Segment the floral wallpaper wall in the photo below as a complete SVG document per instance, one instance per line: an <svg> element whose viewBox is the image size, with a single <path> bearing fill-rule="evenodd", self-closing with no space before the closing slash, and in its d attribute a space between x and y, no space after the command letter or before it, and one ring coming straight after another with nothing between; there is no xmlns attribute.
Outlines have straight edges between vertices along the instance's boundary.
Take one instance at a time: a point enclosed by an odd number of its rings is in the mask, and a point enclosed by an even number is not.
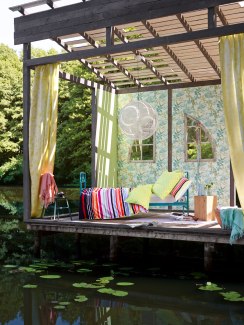
<svg viewBox="0 0 244 325"><path fill-rule="evenodd" d="M173 123L172 127L173 131L172 137L173 147L173 169L180 169L189 172L189 178L194 181L190 189L190 209L194 209L194 195L197 195L196 177L197 171L197 162L185 162L184 149L184 114L187 114L201 122L207 129L213 140L216 153L216 161L212 162L201 162L199 182L203 185L213 182L212 193L218 195L218 204L223 205L229 205L230 192L229 165L229 154L223 114L222 103L221 86L208 86L204 87L177 89L173 90L173 99L172 107ZM167 170L168 162L168 95L167 91L155 91L136 94L128 94L118 95L118 111L131 100L142 100L149 103L153 108L157 110L159 118L159 125L156 134L156 156L155 162L151 163L143 162L139 163L135 162L129 162L129 151L131 140L127 139L118 126L118 186L135 186L139 184L154 183L164 170Z"/></svg>
<svg viewBox="0 0 244 325"><path fill-rule="evenodd" d="M129 151L130 145L133 141L128 139L121 131L121 130L118 126L118 186L123 186L127 187L136 186L140 184L153 183L155 182L156 178L160 176L163 170L167 169L168 163L168 140L167 142L168 128L167 120L168 112L168 98L167 91L156 91L150 92L118 95L118 111L132 100L141 100L150 104L157 112L159 117L158 122L158 128L156 134L156 143L155 162L129 162Z"/></svg>
<svg viewBox="0 0 244 325"><path fill-rule="evenodd" d="M173 121L173 132L172 136L173 148L173 169L181 169L189 172L189 177L193 182L190 191L190 206L192 210L194 206L194 195L197 195L197 162L184 162L184 114L188 114L201 122L207 129L211 136L215 150L216 161L212 162L200 162L200 172L199 183L203 185L213 182L213 186L210 193L218 196L218 204L223 205L230 205L230 179L229 174L230 162L227 138L225 130L225 125L222 101L221 86L217 86L211 86L192 88L188 88L173 90L173 105L172 109Z"/></svg>

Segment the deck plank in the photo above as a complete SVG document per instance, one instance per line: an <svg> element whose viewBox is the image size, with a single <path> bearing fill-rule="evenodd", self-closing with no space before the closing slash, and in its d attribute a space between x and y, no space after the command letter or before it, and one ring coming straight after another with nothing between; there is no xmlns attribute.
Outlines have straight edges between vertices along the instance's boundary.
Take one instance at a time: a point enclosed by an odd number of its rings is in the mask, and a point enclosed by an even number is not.
<svg viewBox="0 0 244 325"><path fill-rule="evenodd" d="M59 220L43 219L33 219L26 222L27 229L37 231L50 232L73 233L97 235L130 237L175 240L210 243L214 243L229 244L230 231L221 229L217 222L213 221L208 222L200 221L193 221L189 222L181 221L177 221L172 218L172 223L170 220L169 213L150 212L146 215L138 215L132 218L126 218L107 220L79 220L77 215L70 220L70 218L60 218ZM237 245L244 245L244 238L236 242Z"/></svg>

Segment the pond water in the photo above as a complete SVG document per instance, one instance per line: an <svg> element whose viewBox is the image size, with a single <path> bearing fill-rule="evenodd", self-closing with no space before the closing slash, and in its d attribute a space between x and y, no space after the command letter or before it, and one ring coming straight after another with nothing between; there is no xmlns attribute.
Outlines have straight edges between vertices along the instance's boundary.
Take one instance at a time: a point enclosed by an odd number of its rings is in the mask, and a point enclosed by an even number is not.
<svg viewBox="0 0 244 325"><path fill-rule="evenodd" d="M11 325L94 325L158 325L199 324L244 325L244 279L241 275L237 280L233 271L229 277L223 277L221 273L209 275L199 272L185 271L184 265L178 264L174 269L166 267L162 261L152 264L147 262L135 263L127 261L119 264L111 264L98 256L93 260L75 260L66 258L66 262L47 259L34 260L30 263L22 259L22 264L15 265L15 263L8 264L2 259L0 253L0 325ZM0 191L0 215L3 220L22 217L22 189L2 187ZM79 193L79 189L64 189L66 195L71 202L73 211L78 207L77 197ZM0 242L2 246L3 236L0 232ZM192 270L198 271L193 265Z"/></svg>
<svg viewBox="0 0 244 325"><path fill-rule="evenodd" d="M2 267L0 285L0 324L46 325L51 324L63 325L74 324L91 325L95 324L118 325L157 325L166 324L170 325L185 324L244 324L244 301L229 302L225 300L221 293L236 291L240 292L240 285L218 283L221 291L207 291L199 290L200 283L205 284L204 274L200 274L176 275L172 278L165 274L159 269L148 269L142 275L139 269L106 264L100 265L94 262L80 261L72 261L69 265L56 264L56 270L48 264L37 263L26 269L15 268L10 266ZM57 279L47 279L40 277L44 275L52 275L61 276ZM30 284L34 288L27 288ZM202 279L194 279L198 276Z"/></svg>

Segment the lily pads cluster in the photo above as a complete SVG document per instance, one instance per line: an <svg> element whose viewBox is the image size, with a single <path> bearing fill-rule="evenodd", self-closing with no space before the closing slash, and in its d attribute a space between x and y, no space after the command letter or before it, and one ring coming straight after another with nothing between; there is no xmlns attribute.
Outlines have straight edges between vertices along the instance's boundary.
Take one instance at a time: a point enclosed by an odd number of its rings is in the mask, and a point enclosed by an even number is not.
<svg viewBox="0 0 244 325"><path fill-rule="evenodd" d="M224 300L235 302L244 302L244 296L241 296L241 294L235 291L231 291L227 292L220 292L219 294L223 296L224 298ZM222 291L223 289L223 288L214 283L208 282L205 284L207 285L201 286L198 288L199 290L210 291Z"/></svg>

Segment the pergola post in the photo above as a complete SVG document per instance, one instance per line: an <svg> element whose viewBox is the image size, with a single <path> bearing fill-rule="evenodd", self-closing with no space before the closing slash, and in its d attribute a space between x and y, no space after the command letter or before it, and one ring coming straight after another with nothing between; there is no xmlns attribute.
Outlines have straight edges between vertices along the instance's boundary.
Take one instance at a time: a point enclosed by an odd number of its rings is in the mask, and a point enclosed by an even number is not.
<svg viewBox="0 0 244 325"><path fill-rule="evenodd" d="M26 65L25 61L31 58L31 43L25 43L23 46L23 197L24 217L24 221L28 221L30 219L31 211L31 186L29 166L29 126L30 104L30 96L31 80L30 82L31 69Z"/></svg>
<svg viewBox="0 0 244 325"><path fill-rule="evenodd" d="M96 91L94 87L92 90L91 104L92 112L92 131L91 129L92 137L92 145L91 143L92 149L91 170L91 183L92 187L95 187L97 185L96 174L96 151L97 153L96 146L96 136L97 120L97 116L96 97Z"/></svg>

